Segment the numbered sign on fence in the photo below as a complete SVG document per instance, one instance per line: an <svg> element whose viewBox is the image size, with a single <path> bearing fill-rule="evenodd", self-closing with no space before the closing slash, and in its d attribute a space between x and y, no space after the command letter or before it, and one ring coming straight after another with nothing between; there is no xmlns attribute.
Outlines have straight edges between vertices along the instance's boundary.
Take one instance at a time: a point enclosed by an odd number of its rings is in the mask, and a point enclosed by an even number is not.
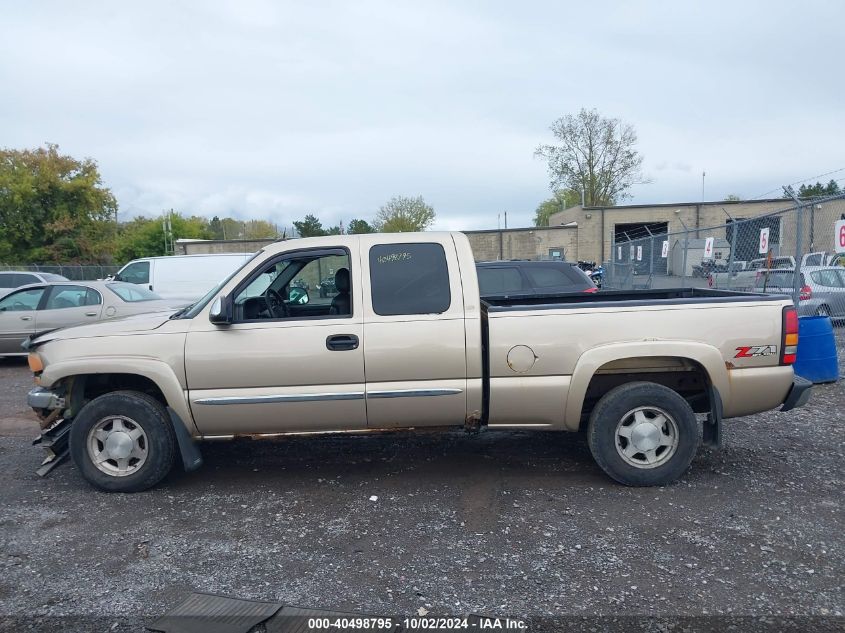
<svg viewBox="0 0 845 633"><path fill-rule="evenodd" d="M637 261L642 261L642 252L643 250L641 245L640 244L637 248L636 257Z"/></svg>
<svg viewBox="0 0 845 633"><path fill-rule="evenodd" d="M631 245L630 248L630 260L633 261L635 257L635 246Z"/></svg>
<svg viewBox="0 0 845 633"><path fill-rule="evenodd" d="M704 251L703 255L703 259L712 259L714 250L714 243L715 239L712 237L708 237L705 241Z"/></svg>
<svg viewBox="0 0 845 633"><path fill-rule="evenodd" d="M668 240L662 242L662 249L661 256L662 258L666 258L668 257L669 247L669 241Z"/></svg>
<svg viewBox="0 0 845 633"><path fill-rule="evenodd" d="M769 250L769 233L770 229L767 227L760 229L759 246L759 254L767 254Z"/></svg>
<svg viewBox="0 0 845 633"><path fill-rule="evenodd" d="M840 220L835 222L835 251L838 253L845 253L845 220Z"/></svg>
<svg viewBox="0 0 845 633"><path fill-rule="evenodd" d="M621 246L617 247L618 250L617 258L620 262L622 259L622 247Z"/></svg>

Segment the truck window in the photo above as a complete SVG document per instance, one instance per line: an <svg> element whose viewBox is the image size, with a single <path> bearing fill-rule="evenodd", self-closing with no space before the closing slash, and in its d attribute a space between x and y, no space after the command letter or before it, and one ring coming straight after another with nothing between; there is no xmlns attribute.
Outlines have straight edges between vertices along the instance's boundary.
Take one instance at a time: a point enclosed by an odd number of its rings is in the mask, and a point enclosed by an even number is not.
<svg viewBox="0 0 845 633"><path fill-rule="evenodd" d="M372 247L369 254L371 292L373 309L376 314L384 316L400 315L433 314L445 312L451 305L448 268L444 248L439 244L433 243L380 244Z"/></svg>
<svg viewBox="0 0 845 633"><path fill-rule="evenodd" d="M351 259L347 250L340 248L332 248L315 251L296 251L270 261L242 287L235 292L234 303L236 321L244 321L338 317L348 318L352 316L351 290Z"/></svg>
<svg viewBox="0 0 845 633"><path fill-rule="evenodd" d="M142 261L140 262L135 262L128 265L116 275L116 280L130 283L141 284L149 284L149 272L150 266L148 261Z"/></svg>

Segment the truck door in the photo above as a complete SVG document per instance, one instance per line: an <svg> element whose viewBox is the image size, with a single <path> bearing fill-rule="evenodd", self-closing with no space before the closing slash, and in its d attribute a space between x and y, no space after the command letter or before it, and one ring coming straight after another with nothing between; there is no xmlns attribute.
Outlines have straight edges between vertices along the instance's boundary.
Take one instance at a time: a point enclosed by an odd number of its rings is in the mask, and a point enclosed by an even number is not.
<svg viewBox="0 0 845 633"><path fill-rule="evenodd" d="M384 236L361 237L361 268L370 291L365 293L364 324L367 420L369 428L452 425L463 424L467 410L467 372L463 293L455 246L450 235L439 237L432 235L430 241L384 243Z"/></svg>
<svg viewBox="0 0 845 633"><path fill-rule="evenodd" d="M234 300L233 323L218 327L204 318L195 318L186 339L185 364L190 406L199 431L205 435L224 435L244 433L298 432L366 429L363 342L363 311L357 243L351 247L315 248L285 252L264 261L230 293ZM316 292L318 282L330 273L339 280L331 292Z"/></svg>

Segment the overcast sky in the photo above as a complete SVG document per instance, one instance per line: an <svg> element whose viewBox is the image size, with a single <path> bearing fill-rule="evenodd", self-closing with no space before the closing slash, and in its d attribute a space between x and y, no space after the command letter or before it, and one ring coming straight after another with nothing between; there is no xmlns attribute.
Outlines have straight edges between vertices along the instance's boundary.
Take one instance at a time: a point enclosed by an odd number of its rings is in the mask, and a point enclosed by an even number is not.
<svg viewBox="0 0 845 633"><path fill-rule="evenodd" d="M752 198L792 182L845 167L845 3L837 2L517 2L246 2L19 2L4 0L0 25L0 145L19 149L54 142L66 153L97 159L106 184L118 195L121 216L156 215L170 206L184 213L269 219L284 226L312 211L327 225L357 217L369 219L391 195L421 195L437 209L437 229L496 228L498 213L508 211L509 226L528 226L538 203L549 195L545 163L532 155L537 144L552 141L548 128L555 118L587 106L635 125L649 183L631 191L635 204L701 200L702 171L706 171L704 199L719 199L730 193ZM829 177L845 180L845 170Z"/></svg>

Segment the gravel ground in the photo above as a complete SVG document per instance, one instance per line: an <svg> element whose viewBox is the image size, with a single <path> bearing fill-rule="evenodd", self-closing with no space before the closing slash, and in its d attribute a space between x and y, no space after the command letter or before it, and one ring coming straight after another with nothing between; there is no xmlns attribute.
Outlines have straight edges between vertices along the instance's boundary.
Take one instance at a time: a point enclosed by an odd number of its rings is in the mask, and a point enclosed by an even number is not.
<svg viewBox="0 0 845 633"><path fill-rule="evenodd" d="M817 386L809 406L789 413L772 412L726 422L723 450L701 450L684 480L664 488L632 489L613 484L594 466L583 438L571 434L511 433L392 435L204 444L205 467L193 474L175 473L157 489L136 495L103 494L88 487L70 463L60 467L44 480L34 474L42 453L29 442L34 431L22 397L31 384L25 363L18 360L0 360L0 567L0 630L51 628L57 616L89 616L80 630L137 630L194 590L325 608L400 615L481 613L529 618L536 630L571 624L573 616L608 616L606 620L587 620L587 631L600 622L609 630L628 630L640 615L665 619L665 630L699 630L704 622L718 630L741 621L711 616L754 616L736 630L777 630L791 622L792 630L843 630L845 606L842 498L845 383ZM845 332L838 330L839 348L845 350ZM797 616L793 621L759 616Z"/></svg>

